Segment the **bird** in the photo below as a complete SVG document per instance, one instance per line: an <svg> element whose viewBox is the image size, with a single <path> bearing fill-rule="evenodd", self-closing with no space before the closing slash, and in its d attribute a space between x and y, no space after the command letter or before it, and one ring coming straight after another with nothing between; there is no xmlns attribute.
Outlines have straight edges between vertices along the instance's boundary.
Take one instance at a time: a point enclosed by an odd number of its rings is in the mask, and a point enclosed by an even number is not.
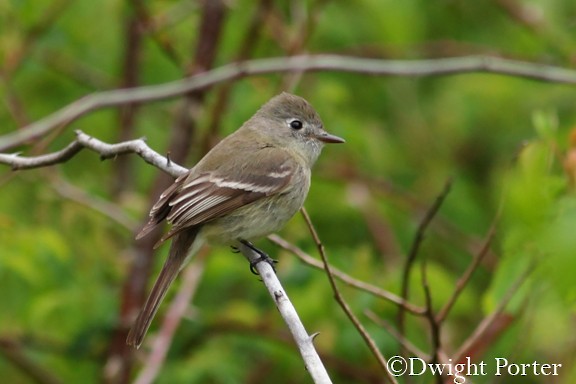
<svg viewBox="0 0 576 384"><path fill-rule="evenodd" d="M169 253L158 277L143 307L128 334L126 341L128 345L139 348L167 290L187 262L205 242L230 245L237 248L241 243L257 251L251 242L281 229L292 216L302 207L310 186L311 170L325 143L345 143L344 139L329 133L325 130L321 119L310 103L303 98L289 93L284 92L272 98L238 129L218 143L191 169L179 177L160 196L151 209L148 222L137 235L139 240L166 222L171 226L154 246L154 250L167 240L172 240Z"/></svg>

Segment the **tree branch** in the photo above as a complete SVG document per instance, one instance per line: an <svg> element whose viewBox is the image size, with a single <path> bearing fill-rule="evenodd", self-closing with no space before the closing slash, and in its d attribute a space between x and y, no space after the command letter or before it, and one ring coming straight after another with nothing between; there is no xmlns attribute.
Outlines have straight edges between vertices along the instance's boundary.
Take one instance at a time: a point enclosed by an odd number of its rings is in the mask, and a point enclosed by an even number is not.
<svg viewBox="0 0 576 384"><path fill-rule="evenodd" d="M365 315L377 325L385 329L401 346L412 355L420 358L424 360L428 360L429 359L428 355L413 344L405 337L399 334L395 328L390 323L383 319L377 316L374 312L370 310L366 310Z"/></svg>
<svg viewBox="0 0 576 384"><path fill-rule="evenodd" d="M495 234L496 224L496 220L491 226L484 242L479 252L476 253L471 263L457 282L453 293L436 316L436 322L439 324L443 322L455 303L470 279L472 275L476 270L488 252Z"/></svg>
<svg viewBox="0 0 576 384"><path fill-rule="evenodd" d="M425 314L425 309L415 305L388 291L367 283L361 280L356 279L334 267L330 266L332 276L350 286L366 292L395 304L403 307L409 312L415 315L422 316ZM325 269L324 263L311 256L293 244L285 240L276 234L268 235L268 239L282 248L291 252L306 264L321 270Z"/></svg>
<svg viewBox="0 0 576 384"><path fill-rule="evenodd" d="M358 331L377 360L382 369L384 370L386 377L390 383L397 384L397 381L387 368L388 366L385 358L381 353L372 338L352 311L340 293L332 273L325 251L324 247L317 233L305 208L301 208L301 212L306 222L312 236L315 242L323 262L326 273L336 300L355 327Z"/></svg>
<svg viewBox="0 0 576 384"><path fill-rule="evenodd" d="M135 88L106 91L88 95L72 103L47 117L0 138L0 151L4 151L45 135L55 128L68 124L89 112L97 109L140 102L147 102L177 97L195 90L205 89L214 85L243 77L273 73L286 72L334 71L383 76L434 76L464 73L492 73L525 78L533 80L569 84L576 84L576 71L558 67L485 56L476 56L423 60L389 60L371 59L333 55L300 55L300 56L259 59L230 64L180 80L162 84Z"/></svg>
<svg viewBox="0 0 576 384"><path fill-rule="evenodd" d="M404 300L408 300L409 296L409 286L410 274L421 244L424 238L424 234L428 226L438 211L449 192L452 184L452 179L448 179L445 184L443 189L436 199L433 205L428 210L418 226L417 230L410 249L405 265L403 273L401 291L401 296ZM403 307L399 307L398 316L398 330L400 335L404 335L404 325L405 311ZM422 275L425 292L427 294L427 289L424 270ZM429 317L431 308L427 302L425 314Z"/></svg>
<svg viewBox="0 0 576 384"><path fill-rule="evenodd" d="M308 335L295 309L277 277L275 272L270 264L266 262L259 262L261 256L244 244L240 244L239 249L243 255L247 258L250 263L256 262L255 268L274 301L281 315L288 327L297 345L305 364L307 370L310 374L315 384L327 384L332 382L314 346L313 341L314 335Z"/></svg>
<svg viewBox="0 0 576 384"><path fill-rule="evenodd" d="M43 167L67 161L84 148L88 148L100 154L103 159L109 158L128 153L136 153L147 162L175 177L188 170L176 164L152 150L145 143L143 139L139 139L115 144L108 144L85 134L77 130L77 139L61 151L50 154L28 158L15 155L0 154L0 163L10 164L13 169L22 169ZM332 383L312 343L313 337L308 335L287 295L281 285L271 266L266 263L258 263L256 267L264 283L268 289L297 344L308 370L316 383ZM259 255L243 245L239 250L251 261L258 259ZM147 372L145 377L156 374Z"/></svg>
<svg viewBox="0 0 576 384"><path fill-rule="evenodd" d="M111 202L96 196L93 196L83 189L76 186L68 181L60 174L56 174L50 178L51 185L55 191L65 198L87 207L105 216L109 219L114 221L124 228L132 233L142 224L133 219L128 215L117 205Z"/></svg>
<svg viewBox="0 0 576 384"><path fill-rule="evenodd" d="M0 337L0 354L7 360L11 362L14 366L18 368L33 382L39 384L60 384L64 382L56 376L54 372L48 370L31 359L25 354L22 347L19 342L13 339L5 337Z"/></svg>
<svg viewBox="0 0 576 384"><path fill-rule="evenodd" d="M514 295L526 281L529 275L533 270L534 266L532 265L524 271L512 284L504 294L501 301L495 309L490 315L483 319L481 323L476 328L472 334L460 347L453 357L453 361L458 362L462 360L464 356L469 356L472 349L479 341L486 337L486 332L490 330L492 326L499 318L505 310L507 305L514 296Z"/></svg>
<svg viewBox="0 0 576 384"><path fill-rule="evenodd" d="M428 282L426 265L427 266L426 258L424 258L421 263L421 282L424 293L426 312L426 318L428 321L430 329L431 347L430 360L429 362L434 365L438 363L439 359L441 344L440 331L441 333L440 325L436 320L436 318L433 309L432 297L430 287ZM442 384L442 377L439 375L435 375L435 379L438 384Z"/></svg>
<svg viewBox="0 0 576 384"><path fill-rule="evenodd" d="M138 155L148 163L175 177L180 175L187 171L187 169L170 161L170 159L159 154L151 149L145 142L144 138L112 144L109 144L86 134L77 129L76 134L77 138L62 150L48 154L31 157L22 157L17 154L0 154L0 163L6 164L11 166L13 170L17 170L44 167L66 162L73 157L84 148L89 149L99 154L102 160L116 157L125 154L134 153Z"/></svg>

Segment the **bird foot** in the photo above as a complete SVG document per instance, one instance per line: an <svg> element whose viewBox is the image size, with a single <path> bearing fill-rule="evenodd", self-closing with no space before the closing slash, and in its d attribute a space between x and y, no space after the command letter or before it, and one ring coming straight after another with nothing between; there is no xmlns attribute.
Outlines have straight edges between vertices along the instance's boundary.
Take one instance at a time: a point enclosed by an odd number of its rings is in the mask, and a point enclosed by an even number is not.
<svg viewBox="0 0 576 384"><path fill-rule="evenodd" d="M240 241L241 243L255 252L260 256L256 259L250 262L250 270L254 275L260 275L256 269L256 265L263 261L268 263L272 268L275 273L276 273L275 265L278 261L271 258L264 252L257 248L251 243L247 240L241 239Z"/></svg>

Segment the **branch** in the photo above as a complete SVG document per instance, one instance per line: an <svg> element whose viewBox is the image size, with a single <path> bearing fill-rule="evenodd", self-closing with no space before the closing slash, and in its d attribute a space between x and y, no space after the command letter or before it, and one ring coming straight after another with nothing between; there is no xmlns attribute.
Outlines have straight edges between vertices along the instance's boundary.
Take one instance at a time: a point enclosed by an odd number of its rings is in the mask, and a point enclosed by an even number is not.
<svg viewBox="0 0 576 384"><path fill-rule="evenodd" d="M477 327L472 334L461 346L453 358L453 361L457 362L461 361L463 357L469 355L469 351L481 340L486 337L486 332L488 332L496 321L500 318L506 307L514 295L525 282L533 269L533 265L532 265L519 276L505 293L501 301L493 312L482 321Z"/></svg>
<svg viewBox="0 0 576 384"><path fill-rule="evenodd" d="M569 84L576 84L576 71L563 68L486 56L476 56L423 60L391 60L371 59L333 55L300 55L300 56L259 59L230 64L180 80L162 84L135 88L106 91L88 95L72 103L47 117L0 138L0 151L4 151L45 135L55 128L66 125L93 110L139 102L148 102L177 97L193 91L207 88L217 84L249 76L283 72L335 71L384 76L434 76L465 73L492 73L525 78L533 80Z"/></svg>
<svg viewBox="0 0 576 384"><path fill-rule="evenodd" d="M167 158L160 155L148 147L143 139L139 139L115 144L108 144L85 134L77 130L77 139L64 149L55 153L34 157L25 158L14 155L0 154L0 163L10 164L13 169L22 169L43 167L67 161L84 148L90 149L100 154L102 159L110 158L129 153L136 153L147 162L175 177L181 175L186 169L172 162ZM258 263L256 267L294 338L303 358L307 368L316 383L332 383L312 343L313 336L308 335L294 308L271 267L266 263ZM239 250L251 261L258 259L259 255L242 245ZM148 383L148 378L153 377L156 373L153 368L142 373L141 380ZM159 345L155 356L151 355L150 359L158 360L163 358L164 353ZM155 365L162 364L156 361ZM161 339L158 343L164 343Z"/></svg>
<svg viewBox="0 0 576 384"><path fill-rule="evenodd" d="M64 382L52 372L48 370L31 359L27 356L19 342L13 339L6 337L0 337L0 354L7 360L11 362L14 366L18 368L33 382L39 384L60 384Z"/></svg>
<svg viewBox="0 0 576 384"><path fill-rule="evenodd" d="M389 382L393 384L397 384L395 377L389 372L387 361L381 353L372 338L354 314L340 293L333 276L331 270L325 251L324 247L317 233L305 208L303 207L301 212L307 224L311 234L315 242L323 262L325 270L336 300L362 337L384 371Z"/></svg>
<svg viewBox="0 0 576 384"><path fill-rule="evenodd" d="M307 370L310 374L315 384L327 384L332 382L313 344L313 339L315 335L310 336L305 329L295 309L277 277L275 272L270 264L266 262L259 262L261 256L244 244L239 244L238 248L251 264L256 262L255 267L258 273L274 301L282 317L287 325L300 352L305 364Z"/></svg>
<svg viewBox="0 0 576 384"><path fill-rule="evenodd" d="M425 309L415 305L388 291L367 283L361 280L356 279L334 267L330 266L332 276L350 286L366 292L402 307L407 311L415 315L421 316L425 314ZM282 248L289 251L299 258L303 262L311 266L321 270L326 270L323 262L314 258L293 244L285 240L276 234L268 235L268 239Z"/></svg>
<svg viewBox="0 0 576 384"><path fill-rule="evenodd" d="M496 224L496 220L491 226L484 242L479 252L477 252L469 266L457 282L453 293L443 307L436 316L436 322L440 324L443 322L455 303L470 279L472 275L476 270L490 249L491 244L495 234Z"/></svg>
<svg viewBox="0 0 576 384"><path fill-rule="evenodd" d="M88 148L100 154L103 159L129 153L135 153L142 157L145 161L174 176L178 176L187 170L155 152L146 145L143 139L134 140L115 144L108 144L77 131L77 139L64 149L51 154L27 158L11 155L0 154L0 163L5 163L10 165L15 169L37 168L67 161L84 148ZM270 265L266 263L258 263L256 267L294 338L297 344L308 370L316 383L332 383L312 343L313 337L309 336ZM239 248L245 256L251 261L258 259L259 255L243 245ZM150 374L148 371L142 380L155 374L152 370ZM159 352L159 357L163 354Z"/></svg>
<svg viewBox="0 0 576 384"><path fill-rule="evenodd" d="M430 327L431 345L432 343L430 358L430 363L434 365L438 363L441 345L440 332L440 325L436 320L433 308L432 298L430 288L427 277L427 271L426 267L427 265L426 258L424 258L421 264L421 282L424 293L426 310L426 318L428 321ZM437 375L436 378L437 383L442 383L441 375Z"/></svg>
<svg viewBox="0 0 576 384"><path fill-rule="evenodd" d="M109 219L114 221L130 232L134 232L141 224L133 219L115 204L97 196L93 196L83 189L76 186L68 181L61 175L54 175L50 180L52 188L63 197L70 200L87 207L105 216Z"/></svg>
<svg viewBox="0 0 576 384"><path fill-rule="evenodd" d="M425 353L413 344L405 337L399 334L394 327L390 323L383 319L377 316L374 312L370 310L366 310L365 315L377 325L383 328L407 351L412 355L418 357L423 360L427 360L429 359L426 353Z"/></svg>
<svg viewBox="0 0 576 384"><path fill-rule="evenodd" d="M257 5L253 8L253 13L247 27L245 29L245 34L237 52L232 60L236 62L246 61L253 53L265 26L265 18L272 7L272 0L259 0ZM207 132L204 136L203 142L201 147L203 152L207 152L214 144L217 138L222 119L226 114L225 112L229 105L229 99L232 94L233 82L228 82L219 87L216 92L215 102L210 112L210 117Z"/></svg>
<svg viewBox="0 0 576 384"><path fill-rule="evenodd" d="M409 284L410 274L413 264L415 261L421 244L424 238L424 234L431 221L438 211L449 192L452 184L452 179L448 179L445 184L443 189L436 199L433 205L428 210L418 226L417 230L410 249L406 262L403 273L401 291L401 296L404 300L408 300L409 292ZM399 307L398 318L398 329L400 334L404 336L404 319L405 315L403 307ZM430 308L427 302L426 309L426 314L429 315ZM425 281L425 274L423 274L423 284Z"/></svg>
<svg viewBox="0 0 576 384"><path fill-rule="evenodd" d="M0 163L6 164L11 166L13 170L27 169L43 167L65 162L73 157L84 148L89 149L99 154L102 160L107 159L126 154L133 153L137 154L148 163L175 177L180 175L187 171L187 169L174 163L167 157L162 156L153 150L145 143L144 139L138 139L112 144L105 143L78 130L76 132L77 138L65 148L59 151L43 155L31 157L22 157L17 154L0 154Z"/></svg>

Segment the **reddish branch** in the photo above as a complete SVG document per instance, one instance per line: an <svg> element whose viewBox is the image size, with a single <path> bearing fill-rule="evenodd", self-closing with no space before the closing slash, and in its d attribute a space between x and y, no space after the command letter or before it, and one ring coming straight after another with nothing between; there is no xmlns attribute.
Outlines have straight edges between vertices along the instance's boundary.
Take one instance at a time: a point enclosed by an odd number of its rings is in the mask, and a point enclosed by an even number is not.
<svg viewBox="0 0 576 384"><path fill-rule="evenodd" d="M120 315L119 326L111 340L107 366L117 367L111 376L111 382L124 383L130 380L133 358L133 351L125 343L128 330L135 315L139 310L144 301L147 288L147 283L153 267L153 245L160 236L160 230L152 233L142 241L134 243L132 251L134 257L132 266L128 273L123 289L120 307ZM195 35L197 39L192 61L187 70L187 75L196 76L211 68L217 51L220 33L223 27L225 8L223 1L203 1L199 30ZM184 93L185 98L177 111L171 134L169 149L172 158L177 162L184 163L192 147L192 143L199 111L202 105L207 87L191 89ZM173 182L172 178L163 173L157 177L150 194L150 206L156 200L158 195ZM124 91L131 92L132 88ZM139 101L133 99L131 103Z"/></svg>
<svg viewBox="0 0 576 384"><path fill-rule="evenodd" d="M436 199L433 205L428 210L422 219L418 227L405 263L402 279L401 294L402 299L407 301L409 298L409 289L410 275L421 245L424 238L424 234L429 225L443 203L449 192L453 181L450 178L445 184L443 189ZM404 336L405 332L405 307L399 307L397 320L398 326L398 331L400 335ZM427 289L427 283L425 277L425 269L422 272L422 281L425 291L427 301L432 299L429 296L429 292ZM427 316L430 317L431 303L427 302L426 309Z"/></svg>
<svg viewBox="0 0 576 384"><path fill-rule="evenodd" d="M485 240L479 252L477 252L469 266L457 282L453 293L436 316L436 320L439 324L443 322L455 303L469 281L473 273L475 272L487 253L489 252L491 244L495 234L496 222L494 222L490 228Z"/></svg>
<svg viewBox="0 0 576 384"><path fill-rule="evenodd" d="M241 62L246 60L251 56L254 49L259 40L266 16L272 7L272 0L260 0L258 6L256 7L245 33L242 41L233 61L236 62ZM233 82L227 82L217 89L214 104L210 112L210 122L208 126L208 130L203 140L202 147L202 151L206 152L217 143L217 135L222 119L225 115L233 85Z"/></svg>
<svg viewBox="0 0 576 384"><path fill-rule="evenodd" d="M483 353L501 334L515 320L514 316L504 313L507 306L510 301L525 282L535 266L531 265L514 281L505 293L500 302L493 312L481 321L472 334L461 346L454 356L453 361L458 362L463 362L466 357L471 357L472 361L478 359Z"/></svg>
<svg viewBox="0 0 576 384"><path fill-rule="evenodd" d="M341 294L337 286L330 267L324 246L317 233L305 208L301 208L301 212L305 220L322 259L327 276L336 300L360 334L366 344L377 360L384 373L388 381L393 384L397 384L397 381L387 368L387 362L383 355L382 355L375 342L355 315Z"/></svg>
<svg viewBox="0 0 576 384"><path fill-rule="evenodd" d="M2 337L0 339L0 354L7 360L11 362L14 366L18 368L33 382L39 384L60 384L64 382L51 371L45 368L29 357L27 355L18 341L10 338Z"/></svg>
<svg viewBox="0 0 576 384"><path fill-rule="evenodd" d="M142 44L145 30L145 21L143 17L145 5L142 0L129 0L128 18L125 22L123 58L122 67L122 77L120 88L124 89L128 88L132 88L138 85L141 69ZM112 195L117 197L131 185L134 173L131 166L131 161L130 157L121 157L113 169L114 175L112 187ZM130 103L124 105L119 109L118 122L119 127L118 134L118 141L124 141L134 137L138 103Z"/></svg>

